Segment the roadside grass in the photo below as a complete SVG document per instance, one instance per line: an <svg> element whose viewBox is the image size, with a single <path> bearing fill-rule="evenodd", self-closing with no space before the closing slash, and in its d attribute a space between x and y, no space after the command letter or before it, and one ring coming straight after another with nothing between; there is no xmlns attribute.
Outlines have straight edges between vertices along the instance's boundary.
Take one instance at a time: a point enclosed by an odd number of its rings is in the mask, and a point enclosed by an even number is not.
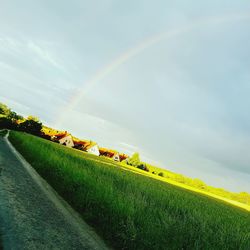
<svg viewBox="0 0 250 250"><path fill-rule="evenodd" d="M94 227L99 234L115 249L221 249L250 249L250 213L239 208L234 207L221 201L144 176L117 167L116 164L102 158L93 156L86 153L71 149L31 135L12 131L9 138L17 149L36 170L74 209L78 211L84 220Z"/></svg>

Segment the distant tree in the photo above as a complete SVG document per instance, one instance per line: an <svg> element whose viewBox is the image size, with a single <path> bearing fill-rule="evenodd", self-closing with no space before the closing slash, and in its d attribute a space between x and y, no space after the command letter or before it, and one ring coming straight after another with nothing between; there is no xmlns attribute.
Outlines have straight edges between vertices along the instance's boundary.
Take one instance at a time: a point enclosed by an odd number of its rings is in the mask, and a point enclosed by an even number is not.
<svg viewBox="0 0 250 250"><path fill-rule="evenodd" d="M163 177L164 177L164 174L165 173L161 172L157 175Z"/></svg>
<svg viewBox="0 0 250 250"><path fill-rule="evenodd" d="M147 164L140 163L137 167L138 168L145 171L149 172L149 168L145 165Z"/></svg>
<svg viewBox="0 0 250 250"><path fill-rule="evenodd" d="M48 135L43 132L40 133L40 137L41 137L47 140L51 140L51 136Z"/></svg>
<svg viewBox="0 0 250 250"><path fill-rule="evenodd" d="M33 134L34 135L41 135L42 124L41 122L30 119L31 120L27 120L19 124L18 128L21 132L22 131Z"/></svg>
<svg viewBox="0 0 250 250"><path fill-rule="evenodd" d="M204 189L206 185L204 182L196 178L194 180L193 178L192 186L196 187L197 188ZM223 189L222 193L224 191Z"/></svg>
<svg viewBox="0 0 250 250"><path fill-rule="evenodd" d="M0 114L2 114L8 116L11 112L11 111L8 107L8 106L2 103L0 103Z"/></svg>
<svg viewBox="0 0 250 250"><path fill-rule="evenodd" d="M239 192L241 193L237 194L237 200L244 203L249 204L250 204L250 194L246 192Z"/></svg>
<svg viewBox="0 0 250 250"><path fill-rule="evenodd" d="M32 116L31 115L27 117L27 120L32 120L36 122L39 122L39 118L38 117Z"/></svg>
<svg viewBox="0 0 250 250"><path fill-rule="evenodd" d="M6 117L1 117L0 120L0 129L5 129L3 128L8 129L15 129L16 125L12 122L12 120Z"/></svg>
<svg viewBox="0 0 250 250"><path fill-rule="evenodd" d="M4 116L1 117L0 125L1 129L3 127L10 129L16 129L17 125L16 120L21 119L23 119L24 118L16 113L17 112L11 111L11 110L8 106L2 103L0 103L0 114Z"/></svg>
<svg viewBox="0 0 250 250"><path fill-rule="evenodd" d="M11 111L7 117L12 120L21 120L24 118L20 115L19 115L15 112Z"/></svg>
<svg viewBox="0 0 250 250"><path fill-rule="evenodd" d="M144 166L144 171L150 172L149 171L149 169L147 165L145 163Z"/></svg>
<svg viewBox="0 0 250 250"><path fill-rule="evenodd" d="M145 168L145 165L144 164L140 164L136 167L142 170L146 169Z"/></svg>
<svg viewBox="0 0 250 250"><path fill-rule="evenodd" d="M181 183L185 183L185 177L183 175L179 174L174 174L173 179L178 182Z"/></svg>
<svg viewBox="0 0 250 250"><path fill-rule="evenodd" d="M135 152L137 153L134 153L131 157L127 159L127 164L133 166L137 167L138 166L141 164L140 160L139 153Z"/></svg>

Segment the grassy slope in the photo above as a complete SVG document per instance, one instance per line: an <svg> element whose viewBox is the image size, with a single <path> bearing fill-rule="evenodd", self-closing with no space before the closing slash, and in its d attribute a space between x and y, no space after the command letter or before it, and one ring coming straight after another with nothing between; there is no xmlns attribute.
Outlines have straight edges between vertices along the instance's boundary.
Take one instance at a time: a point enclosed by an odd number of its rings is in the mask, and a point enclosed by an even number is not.
<svg viewBox="0 0 250 250"><path fill-rule="evenodd" d="M196 192L200 192L223 200L228 202L229 200L231 204L233 204L239 206L246 209L246 210L250 211L250 196L244 196L237 193L230 192L222 188L218 188L207 185L202 181L198 179L193 179L183 175L175 173L165 169L163 169L147 164L147 165L150 170L150 173L154 171L156 175L161 172L164 176L164 179L166 179L178 185L177 183L181 184L180 186L190 189L189 187L191 187L191 189L195 189Z"/></svg>
<svg viewBox="0 0 250 250"><path fill-rule="evenodd" d="M87 222L94 226L103 237L117 249L250 249L250 218L249 213L214 199L165 183L121 169L117 169L114 164L107 160L102 160L98 162L91 160L96 158L87 154L73 150L39 138L17 132L11 132L10 139L15 146L33 166L82 216Z"/></svg>
<svg viewBox="0 0 250 250"><path fill-rule="evenodd" d="M188 185L184 183L181 183L171 179L172 178L163 178L161 177L145 171L143 171L137 168L122 164L120 165L125 169L127 169L134 172L151 178L177 186L181 187L194 192L203 194L210 197L215 198L233 205L244 209L248 211L250 211L250 206L246 204L230 199L223 197L223 196L212 193L205 190L202 190ZM164 172L169 172L168 170L164 170L161 172L166 171ZM155 167L154 167L155 169L157 168Z"/></svg>

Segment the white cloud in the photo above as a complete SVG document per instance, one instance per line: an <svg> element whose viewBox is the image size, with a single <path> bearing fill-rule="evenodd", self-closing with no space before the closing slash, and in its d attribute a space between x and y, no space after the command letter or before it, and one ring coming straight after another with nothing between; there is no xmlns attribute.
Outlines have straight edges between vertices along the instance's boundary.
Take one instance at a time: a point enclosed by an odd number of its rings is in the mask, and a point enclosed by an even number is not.
<svg viewBox="0 0 250 250"><path fill-rule="evenodd" d="M64 69L62 65L56 57L48 47L51 46L55 46L55 44L44 41L42 42L25 39L16 39L9 37L0 37L0 52L5 53L6 53L15 57L19 57L22 56L27 58L27 56L29 57L31 52L31 59L40 61L61 70Z"/></svg>
<svg viewBox="0 0 250 250"><path fill-rule="evenodd" d="M27 44L28 49L30 50L37 56L41 59L59 69L62 69L62 67L57 61L51 54L49 51L43 48L36 43L32 41L29 41Z"/></svg>

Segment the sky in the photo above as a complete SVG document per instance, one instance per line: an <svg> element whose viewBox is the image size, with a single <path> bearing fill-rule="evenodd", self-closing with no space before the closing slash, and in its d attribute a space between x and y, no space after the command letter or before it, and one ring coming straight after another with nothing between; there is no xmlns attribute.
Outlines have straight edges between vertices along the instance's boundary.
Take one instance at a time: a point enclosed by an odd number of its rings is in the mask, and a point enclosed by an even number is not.
<svg viewBox="0 0 250 250"><path fill-rule="evenodd" d="M142 160L187 176L201 179L208 184L237 192L250 190L250 118L249 114L250 98L250 1L200 1L196 0L182 1L155 0L151 1L78 0L66 1L0 0L0 101L6 104L20 114L38 116L46 125L71 132L74 136L95 141L101 146L112 148L128 154L139 152Z"/></svg>

